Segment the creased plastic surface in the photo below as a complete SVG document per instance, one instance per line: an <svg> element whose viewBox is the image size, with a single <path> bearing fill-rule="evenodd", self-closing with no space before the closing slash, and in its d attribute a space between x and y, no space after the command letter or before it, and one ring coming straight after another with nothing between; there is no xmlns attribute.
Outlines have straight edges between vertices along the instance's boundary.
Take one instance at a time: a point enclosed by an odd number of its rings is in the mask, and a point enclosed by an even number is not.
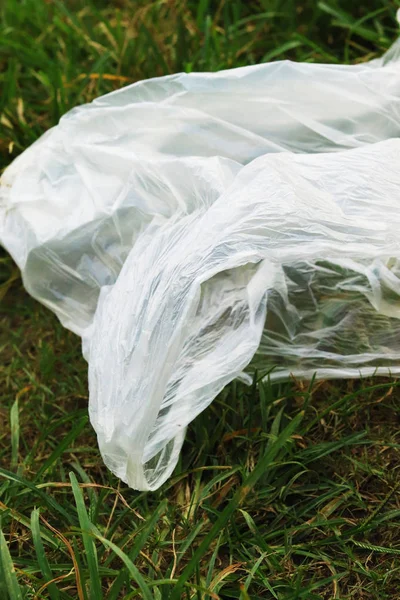
<svg viewBox="0 0 400 600"><path fill-rule="evenodd" d="M250 381L253 371L270 372L271 379L298 377L354 377L364 374L400 372L400 75L398 42L382 59L355 66L296 64L285 61L211 74L181 74L140 82L73 110L14 162L2 176L0 202L0 239L20 266L27 290L56 313L64 325L82 336L84 354L89 363L90 415L104 460L111 470L136 489L155 489L170 475L176 463L188 423L210 403L226 383L237 377Z"/></svg>

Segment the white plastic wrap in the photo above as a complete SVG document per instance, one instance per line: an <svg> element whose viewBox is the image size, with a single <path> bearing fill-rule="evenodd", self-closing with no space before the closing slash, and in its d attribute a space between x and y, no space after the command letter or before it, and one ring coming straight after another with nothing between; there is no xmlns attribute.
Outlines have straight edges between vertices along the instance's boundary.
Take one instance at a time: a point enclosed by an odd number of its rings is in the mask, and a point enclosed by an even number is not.
<svg viewBox="0 0 400 600"><path fill-rule="evenodd" d="M56 313L64 325L82 336L84 354L89 363L90 415L104 460L111 470L135 489L155 489L170 475L176 463L188 423L207 406L227 383L237 377L250 381L253 371L270 372L271 379L295 377L355 377L361 374L400 373L400 139L400 63L398 43L382 59L356 66L299 64L286 61L211 74L181 74L140 82L74 109L11 164L2 177L0 201L0 240L20 266L26 290Z"/></svg>

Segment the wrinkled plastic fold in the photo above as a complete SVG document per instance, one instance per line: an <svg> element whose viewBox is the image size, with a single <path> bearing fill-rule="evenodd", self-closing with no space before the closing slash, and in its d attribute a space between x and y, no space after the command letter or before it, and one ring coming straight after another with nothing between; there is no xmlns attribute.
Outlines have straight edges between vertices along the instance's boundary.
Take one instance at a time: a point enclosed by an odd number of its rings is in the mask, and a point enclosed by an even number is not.
<svg viewBox="0 0 400 600"><path fill-rule="evenodd" d="M120 478L136 489L154 490L168 478L176 465L188 423L204 410L227 383L238 377L250 383L255 372L268 374L271 379L349 377L400 372L400 48L398 41L380 60L352 66L278 62L214 73L180 74L139 82L72 110L10 165L0 180L0 239L21 269L24 284L29 293L56 313L63 324L83 338L83 353L89 364L90 416L105 463Z"/></svg>

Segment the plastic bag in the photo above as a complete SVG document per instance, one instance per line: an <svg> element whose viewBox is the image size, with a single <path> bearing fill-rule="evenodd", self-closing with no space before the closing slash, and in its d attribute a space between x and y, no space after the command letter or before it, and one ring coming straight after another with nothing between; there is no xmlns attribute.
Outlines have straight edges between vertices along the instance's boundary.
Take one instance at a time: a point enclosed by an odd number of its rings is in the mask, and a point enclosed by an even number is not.
<svg viewBox="0 0 400 600"><path fill-rule="evenodd" d="M398 43L381 59L355 66L299 64L286 61L216 73L174 75L135 84L74 109L11 164L2 177L0 191L0 239L19 265L26 290L54 311L64 325L82 336L84 354L89 364L90 415L106 465L134 489L155 489L173 473L188 423L207 406L226 384L237 377L250 382L253 371L270 372L271 379L295 377L353 377L366 374L400 373L400 244L398 238L400 217L400 117L400 47Z"/></svg>

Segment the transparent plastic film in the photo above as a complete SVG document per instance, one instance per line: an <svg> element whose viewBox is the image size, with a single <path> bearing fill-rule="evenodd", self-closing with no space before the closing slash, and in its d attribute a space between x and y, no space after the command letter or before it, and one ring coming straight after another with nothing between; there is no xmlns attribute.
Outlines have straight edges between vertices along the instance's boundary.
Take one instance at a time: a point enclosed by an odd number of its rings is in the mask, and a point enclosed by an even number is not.
<svg viewBox="0 0 400 600"><path fill-rule="evenodd" d="M283 61L213 73L183 73L139 82L72 110L10 165L0 180L0 240L19 266L27 291L56 314L64 325L81 336L89 371L89 413L105 463L114 473L135 489L155 490L173 473L188 425L235 377L250 382L255 372L268 374L272 380L363 376L400 373L400 46L398 41L382 58L358 65L301 64Z"/></svg>

